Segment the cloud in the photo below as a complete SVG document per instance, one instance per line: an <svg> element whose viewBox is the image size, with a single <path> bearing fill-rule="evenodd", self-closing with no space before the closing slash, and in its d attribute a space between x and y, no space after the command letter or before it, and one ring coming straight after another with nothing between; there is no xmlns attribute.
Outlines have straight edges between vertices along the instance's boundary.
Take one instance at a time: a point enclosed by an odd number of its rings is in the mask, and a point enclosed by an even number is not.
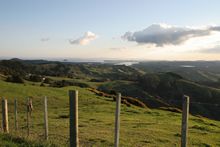
<svg viewBox="0 0 220 147"><path fill-rule="evenodd" d="M83 36L79 38L74 40L70 39L69 38L69 43L72 44L82 45L86 45L90 43L92 41L96 39L97 39L98 36L95 34L89 31L87 32L83 35Z"/></svg>
<svg viewBox="0 0 220 147"><path fill-rule="evenodd" d="M124 50L128 48L124 47L111 47L113 48L108 48L113 51Z"/></svg>
<svg viewBox="0 0 220 147"><path fill-rule="evenodd" d="M46 38L41 38L42 43L43 42L46 42L50 40L50 38L48 37Z"/></svg>
<svg viewBox="0 0 220 147"><path fill-rule="evenodd" d="M220 32L220 26L213 26L197 27L191 28L193 27L183 27L173 26L165 24L152 24L152 25L143 30L134 32L126 32L121 38L125 40L130 41L136 42L139 44L153 44L157 46L172 45L178 45L183 43L188 40L192 38L206 36L211 35L211 33L215 31Z"/></svg>
<svg viewBox="0 0 220 147"><path fill-rule="evenodd" d="M220 31L220 26L215 26L211 27L212 30L216 31Z"/></svg>
<svg viewBox="0 0 220 147"><path fill-rule="evenodd" d="M199 52L204 53L216 54L220 54L220 45L218 45L212 48L204 49L199 51Z"/></svg>

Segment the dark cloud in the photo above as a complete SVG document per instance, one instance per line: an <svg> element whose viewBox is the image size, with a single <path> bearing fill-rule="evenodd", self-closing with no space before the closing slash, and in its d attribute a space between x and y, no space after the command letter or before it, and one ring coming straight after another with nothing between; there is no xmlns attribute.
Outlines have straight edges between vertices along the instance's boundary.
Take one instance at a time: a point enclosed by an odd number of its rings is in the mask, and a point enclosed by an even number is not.
<svg viewBox="0 0 220 147"><path fill-rule="evenodd" d="M215 26L210 28L212 29L210 30L216 31L220 31L220 26Z"/></svg>
<svg viewBox="0 0 220 147"><path fill-rule="evenodd" d="M220 31L220 26L213 26L202 28L198 28L180 27L172 26L164 24L154 24L143 30L134 32L126 32L122 37L122 39L126 39L125 40L137 42L139 44L155 44L156 46L173 45L178 45L183 43L191 38L205 36L207 36L211 34L211 32L216 31Z"/></svg>

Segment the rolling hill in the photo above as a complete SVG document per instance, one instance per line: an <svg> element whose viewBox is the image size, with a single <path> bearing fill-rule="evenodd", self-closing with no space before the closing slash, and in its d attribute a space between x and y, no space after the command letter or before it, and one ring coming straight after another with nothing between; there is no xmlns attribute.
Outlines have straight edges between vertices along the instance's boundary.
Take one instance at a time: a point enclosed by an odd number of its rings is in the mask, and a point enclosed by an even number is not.
<svg viewBox="0 0 220 147"><path fill-rule="evenodd" d="M193 71L198 70L205 72L213 73L216 77L219 74L218 70L219 62L166 62L153 62L141 63L131 66L97 63L72 63L37 60L25 60L13 59L11 60L6 60L0 61L0 69L1 77L7 81L12 82L24 82L35 85L39 85L43 87L57 87L59 88L69 86L78 86L86 88L94 88L109 94L120 92L126 96L135 98L145 103L150 108L159 108L172 107L170 109L181 108L182 96L185 94L190 96L191 105L190 114L199 115L213 119L220 120L218 113L220 113L219 104L220 106L220 91L218 88L210 86L211 85L201 84L205 81L196 81L194 77L200 77ZM176 73L176 71L181 71L182 74ZM209 77L211 84L213 79ZM186 77L185 73L189 73ZM217 85L220 85L216 82Z"/></svg>
<svg viewBox="0 0 220 147"><path fill-rule="evenodd" d="M79 90L79 134L81 146L113 146L114 122L115 102L110 98L98 96L91 92L87 88L73 87L54 88L52 87L41 87L38 85L33 85L28 83L22 84L9 83L0 80L0 93L1 97L7 98L9 105L9 113L10 135L0 135L0 146L26 146L25 143L29 146L64 146L68 145L68 127L69 123L68 114L68 89L75 89ZM128 107L122 103L121 114L120 146L153 146L161 147L168 146L180 146L181 114L162 110L136 107L136 106ZM189 121L189 146L220 146L219 138L220 130L220 122L201 117L190 116ZM43 97L48 96L49 129L49 141L47 142L43 141ZM31 134L27 139L26 132L26 111L25 103L27 97L32 97L33 101L34 109L31 120L32 124L31 130ZM15 132L13 120L13 102L14 98L18 98L18 116L19 132Z"/></svg>

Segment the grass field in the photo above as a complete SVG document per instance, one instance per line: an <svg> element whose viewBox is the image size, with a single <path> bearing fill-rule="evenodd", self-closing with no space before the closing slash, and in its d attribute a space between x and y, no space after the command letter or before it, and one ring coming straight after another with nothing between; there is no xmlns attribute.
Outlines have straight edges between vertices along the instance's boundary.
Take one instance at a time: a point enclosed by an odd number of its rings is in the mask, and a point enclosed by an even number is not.
<svg viewBox="0 0 220 147"><path fill-rule="evenodd" d="M43 87L36 85L7 83L0 80L0 97L8 98L9 108L9 113L10 135L0 134L0 146L68 146L69 126L69 120L68 116L69 112L68 101L68 90L73 89L79 90L79 137L81 146L100 146L102 147L113 146L114 136L114 122L115 102L108 98L97 96L86 88L72 87L59 88ZM122 105L121 112L120 147L141 147L145 146L150 147L171 147L180 146L181 114L172 112L154 109L141 108L133 106L129 107ZM189 124L189 146L207 147L211 146L215 147L220 146L220 122L190 115ZM43 122L43 100L44 96L48 97L49 134L49 141L45 142L43 134L44 133ZM27 97L32 97L34 109L31 120L31 135L27 138L26 123L26 109L25 104ZM13 106L14 97L18 99L18 121L19 129L16 133L14 129Z"/></svg>

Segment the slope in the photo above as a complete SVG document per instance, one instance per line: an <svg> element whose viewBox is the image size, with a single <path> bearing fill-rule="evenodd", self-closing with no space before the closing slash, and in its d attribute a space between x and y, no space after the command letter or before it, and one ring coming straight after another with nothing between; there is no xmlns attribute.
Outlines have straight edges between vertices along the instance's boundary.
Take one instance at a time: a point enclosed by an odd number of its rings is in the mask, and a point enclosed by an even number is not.
<svg viewBox="0 0 220 147"><path fill-rule="evenodd" d="M9 115L10 131L13 136L19 136L26 141L35 141L40 142L44 146L66 146L68 143L68 128L69 123L68 114L68 89L79 89L79 130L80 144L83 146L113 146L114 122L114 116L115 104L112 99L97 96L85 88L74 87L56 88L35 86L27 84L19 84L7 83L3 81L0 81L0 96L8 99L9 103ZM179 146L180 142L180 134L181 114L155 109L145 109L133 106L129 107L122 105L121 115L120 146L146 146L150 147L153 146L162 147ZM220 146L219 136L220 138L220 122L211 120L205 118L190 116L189 125L189 142L190 146ZM49 142L43 142L43 97L48 96L49 126ZM26 112L25 101L28 96L33 98L34 111L33 111L31 120L32 124L31 130L31 134L27 139L26 132ZM18 100L19 107L18 112L19 117L18 121L19 125L19 132L15 132L13 129L13 100L16 96ZM0 140L5 140L5 136L0 135ZM22 146L15 142L14 142L12 146ZM30 144L30 146L40 146L36 144ZM3 142L2 146L8 145Z"/></svg>

